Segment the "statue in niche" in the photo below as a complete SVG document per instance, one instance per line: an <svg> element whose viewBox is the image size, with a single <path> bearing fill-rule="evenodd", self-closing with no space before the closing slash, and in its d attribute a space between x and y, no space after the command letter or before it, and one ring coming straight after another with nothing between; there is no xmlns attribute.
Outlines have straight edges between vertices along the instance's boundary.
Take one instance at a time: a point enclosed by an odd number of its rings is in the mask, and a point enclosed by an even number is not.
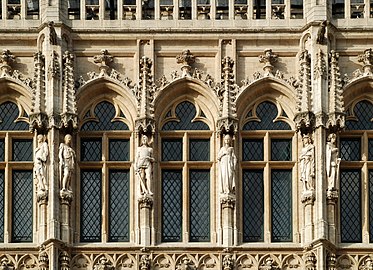
<svg viewBox="0 0 373 270"><path fill-rule="evenodd" d="M37 142L38 146L35 148L34 153L34 179L36 180L38 193L39 192L46 192L48 189L48 185L46 173L46 164L48 157L49 153L48 146L45 135L38 134L37 138Z"/></svg>
<svg viewBox="0 0 373 270"><path fill-rule="evenodd" d="M314 189L314 178L315 174L314 167L315 166L314 159L314 146L310 137L307 133L306 135L303 136L303 147L301 151L300 158L300 165L301 179L300 179L303 183L303 190L304 192L313 191Z"/></svg>
<svg viewBox="0 0 373 270"><path fill-rule="evenodd" d="M235 173L237 163L237 159L234 152L234 148L231 145L231 140L232 142L231 136L228 134L224 136L223 145L219 151L218 155L219 167L219 174L221 186L221 193L226 195L234 193L235 187Z"/></svg>
<svg viewBox="0 0 373 270"><path fill-rule="evenodd" d="M59 147L59 159L61 178L61 190L64 191L71 191L71 183L72 173L74 172L75 166L75 162L76 156L75 151L71 148L72 137L70 134L66 134L64 138L64 143L61 143Z"/></svg>
<svg viewBox="0 0 373 270"><path fill-rule="evenodd" d="M141 145L137 151L136 158L135 169L140 181L140 195L153 195L151 190L152 176L152 167L155 160L153 157L153 149L149 145L148 139L147 135L142 135L141 140Z"/></svg>
<svg viewBox="0 0 373 270"><path fill-rule="evenodd" d="M339 165L342 158L338 158L339 150L337 146L336 148L336 138L337 138L335 133L331 133L328 137L326 147L326 167L328 183L328 190L331 191L336 190L336 184L338 180Z"/></svg>

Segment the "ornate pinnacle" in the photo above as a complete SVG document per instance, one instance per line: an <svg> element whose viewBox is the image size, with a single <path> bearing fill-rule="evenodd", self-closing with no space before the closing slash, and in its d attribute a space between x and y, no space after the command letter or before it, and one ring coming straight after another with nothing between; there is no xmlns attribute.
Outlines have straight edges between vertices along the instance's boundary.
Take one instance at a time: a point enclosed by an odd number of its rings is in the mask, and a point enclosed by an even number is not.
<svg viewBox="0 0 373 270"><path fill-rule="evenodd" d="M227 56L222 59L222 65L223 71L226 71L231 72L233 68L234 64L233 58L232 60L231 58Z"/></svg>
<svg viewBox="0 0 373 270"><path fill-rule="evenodd" d="M71 66L73 65L74 55L68 51L65 51L64 56L63 54L63 59L65 64Z"/></svg>
<svg viewBox="0 0 373 270"><path fill-rule="evenodd" d="M93 61L94 59L94 63L98 64L100 69L100 73L103 74L108 72L109 66L108 66L112 61L113 63L113 56L110 55L106 49L102 49L101 52L101 54L94 56Z"/></svg>
<svg viewBox="0 0 373 270"><path fill-rule="evenodd" d="M152 68L152 63L151 59L147 58L149 57L143 56L140 60L140 70L143 72L150 72L151 66Z"/></svg>
<svg viewBox="0 0 373 270"><path fill-rule="evenodd" d="M15 56L11 54L9 50L5 49L4 49L0 58L0 63L1 63L0 67L1 71L1 76L10 75L8 74L12 71L11 64L13 64L15 61Z"/></svg>
<svg viewBox="0 0 373 270"><path fill-rule="evenodd" d="M273 55L272 49L265 49L264 51L264 55L260 55L259 58L259 62L265 64L263 68L263 69L265 72L264 76L273 75L272 72L272 71L274 67L273 64L277 62L278 55L274 54Z"/></svg>
<svg viewBox="0 0 373 270"><path fill-rule="evenodd" d="M299 61L301 64L304 63L309 63L311 59L310 60L310 56L307 50L305 49L304 51L303 49L299 55Z"/></svg>
<svg viewBox="0 0 373 270"><path fill-rule="evenodd" d="M182 64L182 68L181 66L182 72L182 77L186 77L186 76L190 77L191 75L190 73L191 69L191 65L195 62L195 56L192 54L191 53L189 49L184 49L181 54L176 56L177 62L178 64Z"/></svg>
<svg viewBox="0 0 373 270"><path fill-rule="evenodd" d="M370 48L368 49L366 49L363 54L358 55L358 61L363 63L364 65L363 70L364 68L364 74L372 74L373 56L372 49Z"/></svg>

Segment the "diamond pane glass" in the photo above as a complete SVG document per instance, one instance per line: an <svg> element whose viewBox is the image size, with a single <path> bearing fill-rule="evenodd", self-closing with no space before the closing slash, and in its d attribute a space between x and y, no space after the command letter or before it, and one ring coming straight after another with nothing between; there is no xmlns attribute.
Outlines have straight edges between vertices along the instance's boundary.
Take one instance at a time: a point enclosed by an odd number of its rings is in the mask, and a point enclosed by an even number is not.
<svg viewBox="0 0 373 270"><path fill-rule="evenodd" d="M32 171L13 171L12 186L12 242L32 242L33 230L33 182Z"/></svg>
<svg viewBox="0 0 373 270"><path fill-rule="evenodd" d="M182 241L182 172L178 170L169 170L165 171L162 171L162 242L178 242Z"/></svg>
<svg viewBox="0 0 373 270"><path fill-rule="evenodd" d="M370 102L365 100L357 103L354 108L354 115L356 116L357 120L357 121L350 120L346 120L346 129L349 130L372 130L373 128L373 122L371 121L373 117L373 104Z"/></svg>
<svg viewBox="0 0 373 270"><path fill-rule="evenodd" d="M373 139L369 139L368 144L368 152L369 150L368 155L368 160L371 160L372 162L373 158Z"/></svg>
<svg viewBox="0 0 373 270"><path fill-rule="evenodd" d="M340 174L340 205L341 241L350 243L362 241L362 231L361 208L361 179L360 170L342 170Z"/></svg>
<svg viewBox="0 0 373 270"><path fill-rule="evenodd" d="M3 139L0 139L0 161L4 161L5 159L5 143Z"/></svg>
<svg viewBox="0 0 373 270"><path fill-rule="evenodd" d="M110 183L109 192L109 241L116 242L129 241L129 172L121 170L114 170L109 172L109 178Z"/></svg>
<svg viewBox="0 0 373 270"><path fill-rule="evenodd" d="M102 207L101 196L102 189L101 185L101 170L87 170L81 172L81 193L80 191L81 203L80 216L81 220L80 233L80 238L81 242L97 242L101 241L101 211Z"/></svg>
<svg viewBox="0 0 373 270"><path fill-rule="evenodd" d="M272 170L271 176L272 195L271 201L272 209L272 242L288 242L292 241L292 183L291 170Z"/></svg>
<svg viewBox="0 0 373 270"><path fill-rule="evenodd" d="M195 106L191 103L186 101L181 103L177 106L175 110L176 116L179 119L176 121L170 121L163 125L162 131L163 130L209 130L209 129L208 125L201 121L196 121L192 120L196 117L197 112Z"/></svg>
<svg viewBox="0 0 373 270"><path fill-rule="evenodd" d="M182 159L182 154L183 148L182 139L162 139L162 161L181 161Z"/></svg>
<svg viewBox="0 0 373 270"><path fill-rule="evenodd" d="M243 242L255 242L264 241L264 197L263 174L263 170L254 170L250 171L246 170L243 173Z"/></svg>
<svg viewBox="0 0 373 270"><path fill-rule="evenodd" d="M23 121L16 121L19 116L20 113L18 107L15 103L11 102L5 102L0 105L0 130L29 130L29 124Z"/></svg>
<svg viewBox="0 0 373 270"><path fill-rule="evenodd" d="M194 161L209 161L210 159L210 140L202 139L191 139L189 143L189 160Z"/></svg>
<svg viewBox="0 0 373 270"><path fill-rule="evenodd" d="M341 138L340 143L341 160L354 161L359 161L361 158L361 142L360 138L355 138L351 139Z"/></svg>
<svg viewBox="0 0 373 270"><path fill-rule="evenodd" d="M210 241L210 172L207 170L190 170L190 192L189 196L190 200L190 242L205 242Z"/></svg>
<svg viewBox="0 0 373 270"><path fill-rule="evenodd" d="M255 120L250 121L245 124L243 128L243 130L291 130L290 126L285 122L283 121L274 121L278 114L278 110L276 105L270 102L264 102L260 104L259 104L256 109L256 114L259 119L259 121Z"/></svg>
<svg viewBox="0 0 373 270"><path fill-rule="evenodd" d="M83 124L81 130L86 131L93 131L114 130L127 130L129 129L127 125L123 122L118 120L115 120L116 112L114 105L108 102L104 101L104 102L99 103L95 108L94 112L97 119L94 121L89 121Z"/></svg>
<svg viewBox="0 0 373 270"><path fill-rule="evenodd" d="M368 173L369 179L369 228L370 242L373 242L373 170L369 170L369 175Z"/></svg>
<svg viewBox="0 0 373 270"><path fill-rule="evenodd" d="M102 159L102 143L101 138L91 138L89 139L82 139L81 142L81 160L84 161L101 161Z"/></svg>
<svg viewBox="0 0 373 270"><path fill-rule="evenodd" d="M276 161L290 161L291 159L291 153L292 149L291 145L291 140L289 139L272 139L271 142L271 160Z"/></svg>
<svg viewBox="0 0 373 270"><path fill-rule="evenodd" d="M5 184L4 186L5 180L5 175L4 171L0 171L0 242L3 242L4 240L4 199L5 193L4 195L4 190Z"/></svg>
<svg viewBox="0 0 373 270"><path fill-rule="evenodd" d="M129 140L117 139L110 139L109 142L109 160L114 161L128 161L129 159Z"/></svg>
<svg viewBox="0 0 373 270"><path fill-rule="evenodd" d="M263 139L244 139L243 142L243 150L242 148L243 154L243 160L246 161L260 161L264 159L263 143Z"/></svg>
<svg viewBox="0 0 373 270"><path fill-rule="evenodd" d="M32 140L22 139L16 139L18 140L13 140L13 147L12 156L13 154L12 160L15 161L32 161L33 159L33 144Z"/></svg>

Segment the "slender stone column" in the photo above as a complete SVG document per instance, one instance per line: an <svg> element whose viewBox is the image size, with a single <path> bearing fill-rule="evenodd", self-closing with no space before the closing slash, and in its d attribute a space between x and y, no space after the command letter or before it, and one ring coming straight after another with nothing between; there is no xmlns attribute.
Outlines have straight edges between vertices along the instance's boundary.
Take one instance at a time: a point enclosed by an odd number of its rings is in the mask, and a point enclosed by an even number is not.
<svg viewBox="0 0 373 270"><path fill-rule="evenodd" d="M331 243L336 244L337 234L336 226L337 222L337 211L338 193L335 189L335 191L328 191L327 194L327 198L326 203L327 201L328 219L328 238Z"/></svg>
<svg viewBox="0 0 373 270"><path fill-rule="evenodd" d="M71 222L71 218L70 209L73 198L72 192L67 190L68 191L62 191L61 189L60 193L61 209L61 215L60 219L61 223L61 240L64 242L68 243L72 243Z"/></svg>
<svg viewBox="0 0 373 270"><path fill-rule="evenodd" d="M223 246L232 246L234 243L234 215L236 199L234 195L223 195L220 200L221 206L221 211L222 233L223 231L222 242Z"/></svg>
<svg viewBox="0 0 373 270"><path fill-rule="evenodd" d="M38 217L39 233L39 237L38 241L39 243L43 243L47 238L47 228L48 208L48 193L46 192L41 192L37 194L38 208L39 208Z"/></svg>
<svg viewBox="0 0 373 270"><path fill-rule="evenodd" d="M308 244L312 242L314 238L314 206L315 196L313 192L311 195L307 196L302 196L302 202L304 205L304 244Z"/></svg>
<svg viewBox="0 0 373 270"><path fill-rule="evenodd" d="M140 236L140 245L143 246L147 246L151 245L151 212L153 204L153 199L151 195L143 195L138 199L139 207L139 214Z"/></svg>

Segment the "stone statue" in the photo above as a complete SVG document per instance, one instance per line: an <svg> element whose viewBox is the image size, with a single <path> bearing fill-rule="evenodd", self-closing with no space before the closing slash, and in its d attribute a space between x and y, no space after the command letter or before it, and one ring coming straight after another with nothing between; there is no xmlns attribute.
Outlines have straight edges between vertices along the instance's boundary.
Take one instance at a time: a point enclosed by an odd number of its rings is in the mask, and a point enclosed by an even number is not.
<svg viewBox="0 0 373 270"><path fill-rule="evenodd" d="M64 191L71 191L71 180L72 174L75 168L75 162L76 156L75 152L72 148L71 145L72 137L70 134L66 134L64 139L64 143L61 143L59 149L59 160L60 164L61 182L61 190Z"/></svg>
<svg viewBox="0 0 373 270"><path fill-rule="evenodd" d="M303 191L305 192L314 190L314 173L315 175L314 168L314 146L311 139L309 135L304 135L303 138L303 147L301 151L300 158L300 164L301 180L303 183Z"/></svg>
<svg viewBox="0 0 373 270"><path fill-rule="evenodd" d="M331 133L328 137L328 141L326 145L326 167L328 183L328 190L332 191L336 189L336 184L338 180L339 165L342 158L338 158L339 151L337 146L336 148L336 135L335 133Z"/></svg>
<svg viewBox="0 0 373 270"><path fill-rule="evenodd" d="M45 135L39 135L37 136L37 140L38 146L35 148L34 153L34 179L36 180L38 193L39 192L44 192L48 190L48 185L46 173L46 164L48 157L49 153L48 146Z"/></svg>
<svg viewBox="0 0 373 270"><path fill-rule="evenodd" d="M234 193L235 185L235 174L237 159L234 152L234 148L230 146L231 142L231 136L227 134L224 136L223 145L219 151L218 155L219 167L219 174L221 186L221 194L230 194Z"/></svg>
<svg viewBox="0 0 373 270"><path fill-rule="evenodd" d="M141 146L138 148L136 158L135 169L140 181L140 194L143 195L153 195L152 190L151 192L152 174L152 164L155 160L153 157L153 150L148 144L148 137L144 134L141 139Z"/></svg>

